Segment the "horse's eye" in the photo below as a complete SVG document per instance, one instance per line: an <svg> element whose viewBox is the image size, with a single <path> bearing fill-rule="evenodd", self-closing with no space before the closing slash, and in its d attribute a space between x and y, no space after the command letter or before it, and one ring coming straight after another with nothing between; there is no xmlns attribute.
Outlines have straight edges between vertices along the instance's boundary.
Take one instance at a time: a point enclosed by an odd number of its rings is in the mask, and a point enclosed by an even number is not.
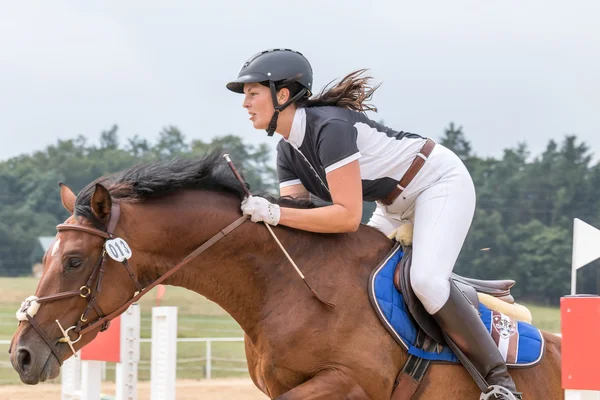
<svg viewBox="0 0 600 400"><path fill-rule="evenodd" d="M82 265L82 260L78 258L70 258L68 262L68 269L77 268Z"/></svg>

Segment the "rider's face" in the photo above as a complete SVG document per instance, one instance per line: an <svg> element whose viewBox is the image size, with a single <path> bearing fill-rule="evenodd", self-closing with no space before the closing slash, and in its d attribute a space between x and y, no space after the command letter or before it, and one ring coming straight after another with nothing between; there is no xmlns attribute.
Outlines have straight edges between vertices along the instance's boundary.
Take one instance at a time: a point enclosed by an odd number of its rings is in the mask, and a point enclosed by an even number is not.
<svg viewBox="0 0 600 400"><path fill-rule="evenodd" d="M269 88L258 83L244 84L244 96L243 107L247 109L251 120L255 129L267 129L274 112L274 107Z"/></svg>

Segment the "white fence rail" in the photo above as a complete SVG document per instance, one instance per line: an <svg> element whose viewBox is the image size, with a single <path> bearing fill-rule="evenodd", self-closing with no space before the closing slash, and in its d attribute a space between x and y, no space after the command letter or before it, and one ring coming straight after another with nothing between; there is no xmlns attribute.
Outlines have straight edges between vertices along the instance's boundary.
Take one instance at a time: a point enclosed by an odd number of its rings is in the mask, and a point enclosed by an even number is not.
<svg viewBox="0 0 600 400"><path fill-rule="evenodd" d="M243 337L219 337L217 338L177 338L177 343L204 343L205 347L205 356L192 358L180 358L176 361L180 364L186 364L185 367L179 366L178 370L186 369L187 370L193 369L204 370L205 375L205 379L212 379L212 371L243 372L247 372L246 362L246 358L233 358L213 356L213 348L212 344L216 342L243 342ZM212 365L216 362L223 362L238 363L243 366L238 367L220 367ZM143 360L139 362L139 370L150 370L150 360ZM7 368L12 369L12 364L8 361L0 361L0 368ZM103 369L103 378L105 377L106 369L110 370L114 369L114 365L105 365ZM5 345L9 347L11 340L0 340L0 346ZM152 339L148 338L142 338L139 342L151 344ZM201 366L193 366L189 364L201 363ZM4 383L0 381L0 385Z"/></svg>
<svg viewBox="0 0 600 400"><path fill-rule="evenodd" d="M204 357L192 359L187 359L183 362L192 362L192 360L205 361L205 379L211 379L213 370L223 370L228 371L243 372L247 371L247 368L221 368L212 366L212 361L222 361L241 362L245 363L246 359L237 359L218 357L212 357L212 342L243 342L243 337L227 337L225 338L177 338L177 343L199 343L204 342L206 347L205 354L207 355ZM140 343L151 343L153 339L141 339Z"/></svg>

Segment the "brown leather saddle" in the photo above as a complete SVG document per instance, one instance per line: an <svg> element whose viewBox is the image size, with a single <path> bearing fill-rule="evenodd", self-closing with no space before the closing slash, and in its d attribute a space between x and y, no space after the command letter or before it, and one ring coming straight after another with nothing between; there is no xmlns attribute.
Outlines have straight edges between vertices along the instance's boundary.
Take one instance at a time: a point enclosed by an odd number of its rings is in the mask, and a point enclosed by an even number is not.
<svg viewBox="0 0 600 400"><path fill-rule="evenodd" d="M410 273L412 257L412 247L403 249L405 253L397 267L394 274L394 284L397 290L402 293L404 302L416 324L431 338L438 343L445 344L442 332L439 326L432 316L427 312L413 290L410 281ZM463 277L453 273L451 278L457 286L465 295L477 310L479 307L479 299L477 293L484 293L497 298L510 304L514 304L514 299L510 292L510 288L515 284L515 280L480 280Z"/></svg>

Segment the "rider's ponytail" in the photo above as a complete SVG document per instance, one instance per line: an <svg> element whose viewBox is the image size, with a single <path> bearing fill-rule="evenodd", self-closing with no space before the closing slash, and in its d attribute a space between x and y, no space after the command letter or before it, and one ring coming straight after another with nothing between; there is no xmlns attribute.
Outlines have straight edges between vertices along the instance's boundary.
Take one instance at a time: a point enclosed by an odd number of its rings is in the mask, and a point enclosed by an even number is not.
<svg viewBox="0 0 600 400"><path fill-rule="evenodd" d="M333 81L326 85L316 97L299 99L296 103L297 107L337 106L357 111L378 111L374 105L365 103L365 102L371 100L373 94L381 84L371 86L369 82L372 78L369 76L361 76L367 69L361 69L350 73L342 79L334 86L330 86Z"/></svg>

